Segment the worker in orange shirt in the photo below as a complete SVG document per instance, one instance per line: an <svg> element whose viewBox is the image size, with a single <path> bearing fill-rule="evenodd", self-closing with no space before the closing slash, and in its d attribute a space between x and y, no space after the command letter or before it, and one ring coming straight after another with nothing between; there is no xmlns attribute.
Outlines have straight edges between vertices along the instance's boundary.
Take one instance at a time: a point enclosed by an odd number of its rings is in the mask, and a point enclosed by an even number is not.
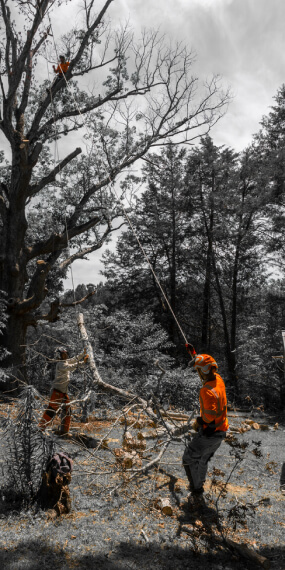
<svg viewBox="0 0 285 570"><path fill-rule="evenodd" d="M57 79L61 79L63 76L67 71L71 62L67 61L63 55L60 55L59 58L59 62L57 68L53 65L53 69L56 74L58 74L58 75Z"/></svg>
<svg viewBox="0 0 285 570"><path fill-rule="evenodd" d="M203 385L200 391L199 397L200 405L200 415L195 421L193 427L197 433L189 443L186 448L183 457L183 465L189 481L190 490L193 496L202 495L204 491L204 483L206 478L208 463L211 458L220 446L226 435L229 426L227 416L227 402L225 385L223 380L217 372L218 366L216 362L212 356L205 354L196 354L192 347L189 351L194 361L194 368L198 373Z"/></svg>
<svg viewBox="0 0 285 570"><path fill-rule="evenodd" d="M47 91L48 92L64 77L69 67L70 63L71 62L67 61L63 55L59 55L59 62L57 67L56 68L53 64L53 69L56 74L57 74L51 86Z"/></svg>

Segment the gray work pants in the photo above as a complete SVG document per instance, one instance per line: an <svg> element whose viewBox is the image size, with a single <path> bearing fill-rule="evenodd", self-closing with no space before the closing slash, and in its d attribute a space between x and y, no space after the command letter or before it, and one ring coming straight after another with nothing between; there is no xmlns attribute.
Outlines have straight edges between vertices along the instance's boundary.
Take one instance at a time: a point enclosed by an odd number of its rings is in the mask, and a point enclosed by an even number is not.
<svg viewBox="0 0 285 570"><path fill-rule="evenodd" d="M195 489L198 489L202 487L206 478L208 463L211 458L220 446L226 435L226 432L217 432L209 437L206 436L201 433L196 434L186 448L183 457L183 464L191 486ZM190 474L188 473L190 468Z"/></svg>

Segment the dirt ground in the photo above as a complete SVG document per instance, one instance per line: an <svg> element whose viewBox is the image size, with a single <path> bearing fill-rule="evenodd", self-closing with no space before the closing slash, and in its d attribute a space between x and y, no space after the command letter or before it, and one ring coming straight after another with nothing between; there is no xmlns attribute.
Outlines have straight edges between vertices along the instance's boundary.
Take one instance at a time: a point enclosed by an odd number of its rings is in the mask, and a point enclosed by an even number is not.
<svg viewBox="0 0 285 570"><path fill-rule="evenodd" d="M226 548L221 542L221 533L240 543L245 543L254 551L267 558L273 570L285 570L285 497L279 492L280 465L285 461L284 422L258 412L254 416L232 410L229 418L232 430L248 429L245 420L269 426L267 431L252 428L242 433L233 433L239 443L249 443L244 457L235 468L237 450L224 442L210 463L204 498L198 503L189 503L187 482L181 463L185 442L184 436L172 442L158 464L147 472L134 477L132 471L123 470L116 459L114 449L122 447L124 424L116 424L110 419L91 418L88 424L81 424L73 418L72 433L84 432L98 440L105 440L105 448L96 449L88 448L71 440L62 440L50 431L49 437L55 437L57 450L64 450L72 456L74 465L70 487L72 498L72 510L69 514L54 518L42 510L19 511L8 504L3 492L0 508L0 564L4 570L36 570L46 568L65 570L73 568L115 570L137 569L144 570L191 569L232 570L243 568L250 570L257 567L255 563L240 556L237 551ZM157 456L167 436L150 426L130 429L136 436L140 430L145 437L146 447L142 457L142 466ZM173 511L171 516L164 515L158 507L158 498L169 498ZM233 470L225 492L216 500L232 470ZM4 475L5 456L2 452L0 467Z"/></svg>

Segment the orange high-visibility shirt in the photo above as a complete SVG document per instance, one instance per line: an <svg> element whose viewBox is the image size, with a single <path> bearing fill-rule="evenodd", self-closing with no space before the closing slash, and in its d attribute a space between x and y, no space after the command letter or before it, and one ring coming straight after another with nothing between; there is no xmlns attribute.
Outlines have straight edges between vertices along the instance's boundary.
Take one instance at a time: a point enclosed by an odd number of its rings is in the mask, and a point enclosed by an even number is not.
<svg viewBox="0 0 285 570"><path fill-rule="evenodd" d="M69 67L70 63L71 62L66 61L65 63L60 63L56 69L54 70L55 72L60 74L62 73L66 73Z"/></svg>
<svg viewBox="0 0 285 570"><path fill-rule="evenodd" d="M200 413L205 424L211 423L214 419L215 423L215 431L227 431L229 424L227 418L227 401L225 385L223 380L220 375L216 373L215 376L215 380L206 382L201 389L199 397L200 403ZM208 427L206 425L202 427Z"/></svg>

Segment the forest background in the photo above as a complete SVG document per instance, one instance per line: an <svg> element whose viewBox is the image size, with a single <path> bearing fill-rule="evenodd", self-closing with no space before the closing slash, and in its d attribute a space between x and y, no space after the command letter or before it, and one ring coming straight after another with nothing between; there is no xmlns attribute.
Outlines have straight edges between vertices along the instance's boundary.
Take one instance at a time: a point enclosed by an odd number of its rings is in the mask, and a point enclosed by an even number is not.
<svg viewBox="0 0 285 570"><path fill-rule="evenodd" d="M59 2L15 2L14 7L1 0L1 10L5 26L2 38L3 64L1 70L2 110L0 128L11 150L11 162L3 152L1 170L1 232L2 384L6 391L15 381L32 383L41 391L48 392L53 372L53 354L58 343L67 345L71 353L81 349L75 323L79 300L102 377L121 387L129 387L140 394L152 393L158 377L153 363L158 360L167 371L159 395L164 402L184 406L191 388L185 337L201 352L211 352L218 362L231 399L285 408L284 375L280 360L272 359L283 352L281 331L284 326L284 139L285 87L280 85L270 113L261 120L261 127L245 150L237 152L226 146L216 145L209 132L226 110L231 97L216 75L201 85L192 74L193 53L177 43L175 47L156 31L144 31L138 41L127 26L119 28L106 17L112 1L103 2L100 13L93 1L82 3L81 23L55 41L50 17ZM63 282L72 263L101 248L124 223L124 211L130 220L117 239L116 250L103 253L105 283L82 285L65 292ZM46 59L48 65L57 60L59 51L67 54L71 62L66 78L51 87L51 78L43 80L36 72ZM66 154L65 138L84 128L87 145L83 154L79 147ZM184 338L138 244L138 237L183 331ZM95 71L97 79L93 89L81 89L80 78ZM23 21L29 33L21 35ZM13 9L18 8L15 24Z"/></svg>

